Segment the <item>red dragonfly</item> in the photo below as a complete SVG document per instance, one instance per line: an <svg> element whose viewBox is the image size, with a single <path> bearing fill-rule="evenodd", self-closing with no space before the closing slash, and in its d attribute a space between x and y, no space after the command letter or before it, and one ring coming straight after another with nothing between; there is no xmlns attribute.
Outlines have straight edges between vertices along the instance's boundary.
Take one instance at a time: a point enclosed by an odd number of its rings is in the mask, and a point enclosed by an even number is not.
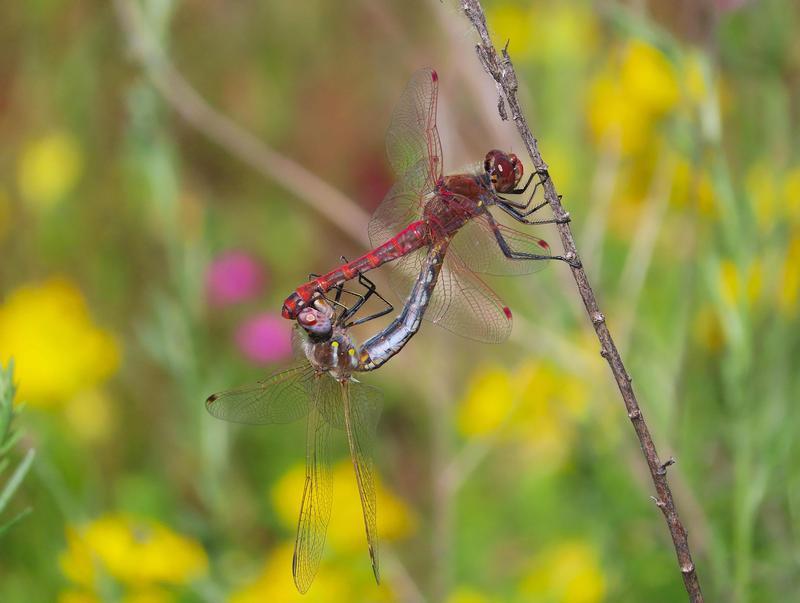
<svg viewBox="0 0 800 603"><path fill-rule="evenodd" d="M507 338L511 328L511 311L476 273L495 275L527 274L538 270L545 263L525 260L560 260L573 263L563 256L552 255L546 241L498 223L488 208L495 207L525 225L553 223L559 220L533 220L528 217L547 203L532 205L533 198L546 173L539 173L539 180L526 202L510 200L506 195L520 195L526 192L533 178L533 173L522 188L523 165L514 154L492 149L487 153L482 168L473 172L444 176L442 172L442 150L436 123L438 76L434 70L423 69L413 75L396 108L387 135L387 155L398 180L374 213L369 226L370 241L376 247L364 255L300 286L285 301L281 312L285 318L295 319L301 310L327 291L387 262L394 262L399 269L391 285L403 298L421 268L427 247L438 241L451 240L440 278L429 305L425 318L455 333L481 341L500 342Z"/></svg>

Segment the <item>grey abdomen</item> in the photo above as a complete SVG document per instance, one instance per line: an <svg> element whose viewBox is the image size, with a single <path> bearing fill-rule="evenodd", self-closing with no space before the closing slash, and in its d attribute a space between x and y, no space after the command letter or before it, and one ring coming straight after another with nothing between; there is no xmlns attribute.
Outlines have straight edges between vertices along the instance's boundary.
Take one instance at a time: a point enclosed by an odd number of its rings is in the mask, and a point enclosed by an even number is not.
<svg viewBox="0 0 800 603"><path fill-rule="evenodd" d="M399 316L383 330L365 342L360 351L361 362L360 371L369 371L378 368L401 350L404 346L418 331L440 273L442 264L449 240L442 239L430 246L416 281Z"/></svg>

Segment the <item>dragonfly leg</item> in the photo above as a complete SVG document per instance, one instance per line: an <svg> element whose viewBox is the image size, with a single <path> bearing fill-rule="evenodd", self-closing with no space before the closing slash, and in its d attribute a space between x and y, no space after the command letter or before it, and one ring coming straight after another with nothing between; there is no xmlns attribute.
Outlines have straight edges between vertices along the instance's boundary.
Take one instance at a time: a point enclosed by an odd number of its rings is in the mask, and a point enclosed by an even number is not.
<svg viewBox="0 0 800 603"><path fill-rule="evenodd" d="M555 260L567 262L570 266L577 268L581 267L581 263L577 259L559 255L553 255L537 254L513 250L501 232L493 218L489 217L490 224L492 225L495 237L504 255L510 259L519 260Z"/></svg>
<svg viewBox="0 0 800 603"><path fill-rule="evenodd" d="M534 188L534 195L537 188L549 177L549 173L545 170L537 170L530 175L530 176L523 187L513 190L508 193L513 194L521 194L525 192L533 179L534 175L539 175L539 180Z"/></svg>
<svg viewBox="0 0 800 603"><path fill-rule="evenodd" d="M386 307L379 311L371 315L345 325L347 327L358 325L383 316L393 311L394 309L393 305L378 292L373 282L365 277L363 274L359 273L359 282L368 289L368 293L364 296L367 298L372 295L375 295L386 304Z"/></svg>
<svg viewBox="0 0 800 603"><path fill-rule="evenodd" d="M529 225L556 224L566 223L570 221L569 215L564 218L554 218L543 220L529 220L526 216L533 212L524 213L518 211L512 207L509 207L502 203L497 203L495 205L519 222Z"/></svg>
<svg viewBox="0 0 800 603"><path fill-rule="evenodd" d="M515 189L509 191L509 194L521 194L525 192L531 183L536 172L535 172L530 175L525 184L523 187Z"/></svg>
<svg viewBox="0 0 800 603"><path fill-rule="evenodd" d="M384 298L377 290L375 284L361 273L359 273L358 278L359 283L365 288L366 292L363 296L348 290L344 290L349 294L359 296L359 300L340 317L341 323L347 328L381 317L390 312L394 309L393 305ZM386 307L375 313L352 322L348 322L374 294L385 303Z"/></svg>
<svg viewBox="0 0 800 603"><path fill-rule="evenodd" d="M527 190L534 175L539 174L539 180L535 185L526 203L524 203L513 201L504 197L498 196L501 199L509 206L522 210L527 210L530 206L534 198L539 187L549 178L549 174L545 171L538 171L533 174L530 177L523 187L508 192L507 194L522 194ZM529 210L529 213L533 213L545 205L547 203L544 202Z"/></svg>

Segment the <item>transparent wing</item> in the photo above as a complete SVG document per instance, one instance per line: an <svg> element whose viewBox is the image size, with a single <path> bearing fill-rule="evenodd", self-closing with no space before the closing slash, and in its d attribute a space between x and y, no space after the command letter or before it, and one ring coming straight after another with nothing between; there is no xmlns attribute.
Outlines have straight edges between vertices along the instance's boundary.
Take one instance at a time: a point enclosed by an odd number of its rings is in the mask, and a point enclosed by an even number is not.
<svg viewBox="0 0 800 603"><path fill-rule="evenodd" d="M369 553L376 582L380 583L376 513L376 498L371 451L379 409L380 397L378 390L358 383L345 381L340 384L348 442L360 496Z"/></svg>
<svg viewBox="0 0 800 603"><path fill-rule="evenodd" d="M374 213L369 226L370 240L374 247L382 244L410 223L420 218L427 198L432 194L435 184L442 176L441 144L436 124L436 112L438 93L438 78L433 70L423 69L413 75L396 106L386 137L388 159L398 179Z"/></svg>
<svg viewBox="0 0 800 603"><path fill-rule="evenodd" d="M213 394L206 400L206 407L210 414L220 419L232 422L250 424L264 424L289 423L308 414L309 390L314 374L312 366L306 361L277 373L255 384Z"/></svg>
<svg viewBox="0 0 800 603"><path fill-rule="evenodd" d="M368 225L368 230L371 244L376 247L384 243L412 222L421 219L425 205L433 193L433 185L429 182L426 166L421 162L407 170L405 175L398 180L389 191L373 214Z"/></svg>
<svg viewBox="0 0 800 603"><path fill-rule="evenodd" d="M473 218L463 226L455 236L451 244L451 250L456 252L464 264L476 273L502 276L531 274L545 267L549 261L527 259L510 259L504 255L495 235L495 228L513 250L530 254L551 256L550 245L542 239L495 222L487 214Z"/></svg>
<svg viewBox="0 0 800 603"><path fill-rule="evenodd" d="M396 175L401 177L412 167L423 161L428 167L428 177L433 184L441 175L441 144L436 123L436 115L438 95L438 76L435 71L426 68L415 72L410 79L395 108L386 137L387 157Z"/></svg>
<svg viewBox="0 0 800 603"><path fill-rule="evenodd" d="M451 249L446 253L438 284L434 287L424 314L425 319L463 337L487 343L498 343L506 340L509 336L512 324L510 311L492 289L485 283L461 260L456 252ZM390 281L395 292L404 300L411 288L414 280L419 278L427 250L422 248L394 262L395 269Z"/></svg>
<svg viewBox="0 0 800 603"><path fill-rule="evenodd" d="M318 570L323 550L332 507L332 476L329 459L329 446L330 424L324 417L327 407L340 404L338 383L328 375L322 375L314 378L311 388L312 405L308 417L307 429L306 476L293 557L292 571L295 584L299 592L304 593L308 590Z"/></svg>

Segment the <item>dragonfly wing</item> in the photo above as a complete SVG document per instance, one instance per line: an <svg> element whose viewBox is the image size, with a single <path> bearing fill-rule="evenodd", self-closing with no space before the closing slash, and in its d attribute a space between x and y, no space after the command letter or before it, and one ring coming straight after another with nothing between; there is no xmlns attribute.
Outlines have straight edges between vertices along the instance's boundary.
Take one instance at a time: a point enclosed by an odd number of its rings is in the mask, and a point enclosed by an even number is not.
<svg viewBox="0 0 800 603"><path fill-rule="evenodd" d="M300 593L305 593L309 588L318 570L323 550L332 507L332 476L329 459L329 438L331 426L324 416L326 407L337 403L338 383L326 374L314 378L311 390L312 403L308 418L307 431L306 477L299 519L292 565L292 571L295 584Z"/></svg>
<svg viewBox="0 0 800 603"><path fill-rule="evenodd" d="M395 183L371 217L368 228L371 245L375 247L381 245L411 223L421 218L425 203L433 190L433 184L430 180L424 160L409 168L405 174Z"/></svg>
<svg viewBox="0 0 800 603"><path fill-rule="evenodd" d="M436 113L438 94L438 78L433 70L423 69L413 74L395 109L386 137L388 159L398 179L379 206L370 222L369 229L371 243L375 246L382 244L410 223L420 218L427 198L433 192L435 184L442 178L441 142L436 124Z"/></svg>
<svg viewBox="0 0 800 603"><path fill-rule="evenodd" d="M401 177L411 168L421 162L425 162L428 172L428 177L432 183L437 181L441 175L441 144L436 123L436 117L438 94L438 77L435 71L428 69L421 69L412 75L395 108L386 137L387 155L390 163L396 175Z"/></svg>
<svg viewBox="0 0 800 603"><path fill-rule="evenodd" d="M371 450L379 408L380 394L376 389L354 382L345 381L340 384L348 442L360 497L368 546L373 572L377 583L380 583L376 513L376 497Z"/></svg>
<svg viewBox="0 0 800 603"><path fill-rule="evenodd" d="M531 274L547 266L548 261L529 259L511 259L504 254L497 240L497 233L506 241L512 250L525 253L546 256L551 256L551 248L545 240L535 236L498 223L489 214L482 214L471 219L461 227L451 243L451 248L472 271L477 273L502 276Z"/></svg>
<svg viewBox="0 0 800 603"><path fill-rule="evenodd" d="M463 337L487 343L498 343L506 340L509 336L512 324L510 311L494 291L473 272L452 248L446 252L439 280L430 297L423 316L427 320ZM415 280L419 278L427 250L421 249L402 258L393 264L395 268L390 282L395 291L402 299L408 294Z"/></svg>
<svg viewBox="0 0 800 603"><path fill-rule="evenodd" d="M308 414L309 387L313 379L314 371L311 365L306 361L277 373L255 384L213 394L206 400L206 407L210 414L220 419L236 423L257 424L289 423Z"/></svg>

